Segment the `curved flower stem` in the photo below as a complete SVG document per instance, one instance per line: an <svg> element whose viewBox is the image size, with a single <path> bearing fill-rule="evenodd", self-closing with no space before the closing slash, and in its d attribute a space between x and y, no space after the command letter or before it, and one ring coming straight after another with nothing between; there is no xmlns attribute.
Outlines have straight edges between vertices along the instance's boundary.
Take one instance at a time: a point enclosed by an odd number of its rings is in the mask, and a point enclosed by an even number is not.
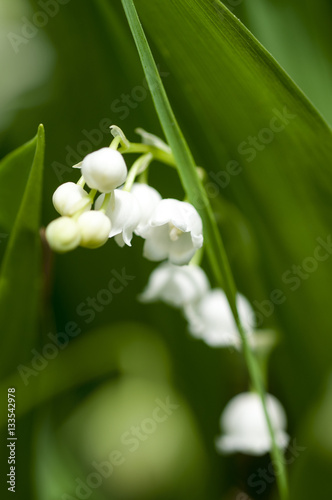
<svg viewBox="0 0 332 500"><path fill-rule="evenodd" d="M120 136L116 136L112 141L109 147L113 150L117 150L119 146L121 143L121 138Z"/></svg>
<svg viewBox="0 0 332 500"><path fill-rule="evenodd" d="M134 183L136 178L139 173L143 173L148 167L153 159L153 157L152 153L147 153L142 156L135 161L130 170L126 181L123 188L123 191L128 191L129 193Z"/></svg>
<svg viewBox="0 0 332 500"><path fill-rule="evenodd" d="M150 48L138 16L133 0L121 0L140 56L140 57L158 115L168 143L172 150L181 181L189 198L202 217L209 260L219 285L223 287L227 296L242 342L244 355L253 387L261 397L262 404L272 443L272 456L278 467L277 481L282 500L287 500L288 496L287 476L281 450L277 446L273 428L267 410L263 378L257 361L249 345L247 337L240 320L236 304L236 288L226 253L214 218L212 209L198 173L193 157L176 119L172 109L162 82Z"/></svg>
<svg viewBox="0 0 332 500"><path fill-rule="evenodd" d="M140 143L130 143L130 147L123 147L119 149L119 152L123 154L132 153L151 153L154 159L173 167L176 167L176 163L173 155L161 150L154 146L146 144Z"/></svg>

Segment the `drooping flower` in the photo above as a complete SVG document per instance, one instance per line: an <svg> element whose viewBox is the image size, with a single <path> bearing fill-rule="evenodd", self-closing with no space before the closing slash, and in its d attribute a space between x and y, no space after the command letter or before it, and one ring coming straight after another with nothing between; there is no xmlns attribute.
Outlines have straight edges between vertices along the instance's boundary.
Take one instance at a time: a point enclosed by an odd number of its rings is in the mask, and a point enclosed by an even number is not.
<svg viewBox="0 0 332 500"><path fill-rule="evenodd" d="M127 168L123 157L119 151L108 148L103 148L88 155L82 160L81 171L85 181L91 189L95 189L102 193L108 193L119 187L125 182L127 175Z"/></svg>
<svg viewBox="0 0 332 500"><path fill-rule="evenodd" d="M111 229L109 237L115 237L115 240L119 246L123 247L125 244L131 247L131 242L133 235L133 233L140 221L141 214L139 205L135 197L129 192L115 189L112 195L111 200L105 212L111 223ZM95 205L98 210L102 206L104 199L104 195L100 195L96 201Z"/></svg>
<svg viewBox="0 0 332 500"><path fill-rule="evenodd" d="M81 241L81 234L80 229L76 221L69 217L63 216L53 221L47 226L45 234L47 240L52 250L53 250L59 253L64 253L72 250L78 247Z"/></svg>
<svg viewBox="0 0 332 500"><path fill-rule="evenodd" d="M207 292L195 306L189 305L184 309L185 315L189 324L189 330L194 336L202 339L209 345L213 347L226 347L231 346L239 348L241 345L241 340L225 293L220 289L214 289ZM238 293L237 298L237 305L241 322L247 334L251 334L254 324L254 313L249 303L245 297Z"/></svg>
<svg viewBox="0 0 332 500"><path fill-rule="evenodd" d="M102 212L94 210L92 211L86 212L79 216L80 217L76 220L80 230L81 236L80 246L93 249L101 246L105 244L109 237L111 230L111 222L109 218Z"/></svg>
<svg viewBox="0 0 332 500"><path fill-rule="evenodd" d="M148 225L150 219L154 211L162 198L158 191L152 187L146 184L134 183L130 192L136 199L140 207L141 213L141 217L138 225L135 230L135 234L139 235L144 234Z"/></svg>
<svg viewBox="0 0 332 500"><path fill-rule="evenodd" d="M202 223L200 216L194 207L189 203L173 199L164 199L159 202L154 211L150 219L149 224L141 234L146 240L144 246L143 255L148 259L152 261L161 261L168 258L173 264L180 265L188 264L195 253L197 249L201 248L203 244Z"/></svg>
<svg viewBox="0 0 332 500"><path fill-rule="evenodd" d="M196 302L203 297L209 288L209 283L206 275L200 267L193 265L176 266L168 262L165 262L160 265L151 273L147 287L139 297L142 302L152 302L161 300L170 305L176 307L183 307Z"/></svg>
<svg viewBox="0 0 332 500"><path fill-rule="evenodd" d="M222 453L233 453L240 452L251 455L262 455L271 451L272 443L265 417L261 400L257 393L250 392L239 394L228 403L221 416L220 422L222 431L222 435L216 440L216 447ZM285 412L281 404L274 396L267 394L266 399L267 408L275 434L277 446L285 449L289 441L289 437L286 432L287 420Z"/></svg>
<svg viewBox="0 0 332 500"><path fill-rule="evenodd" d="M91 208L92 202L87 192L80 186L72 182L68 182L59 186L54 193L52 198L53 204L58 213L63 216L72 216L76 211L81 210L88 210Z"/></svg>

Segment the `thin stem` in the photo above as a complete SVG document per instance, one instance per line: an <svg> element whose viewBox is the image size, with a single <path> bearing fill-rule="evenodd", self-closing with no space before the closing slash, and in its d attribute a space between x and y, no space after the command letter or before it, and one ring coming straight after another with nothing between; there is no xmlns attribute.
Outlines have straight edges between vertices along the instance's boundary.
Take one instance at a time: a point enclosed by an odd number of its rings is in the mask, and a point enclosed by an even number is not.
<svg viewBox="0 0 332 500"><path fill-rule="evenodd" d="M117 150L119 145L120 145L121 141L121 137L120 136L116 136L112 141L109 147L113 150Z"/></svg>
<svg viewBox="0 0 332 500"><path fill-rule="evenodd" d="M138 174L144 172L148 167L153 159L153 155L151 153L147 153L136 160L132 166L127 177L127 179L123 188L123 191L128 191L129 193L133 185Z"/></svg>
<svg viewBox="0 0 332 500"><path fill-rule="evenodd" d="M154 159L173 167L177 167L176 166L175 160L173 155L161 150L154 146L146 144L140 143L130 143L130 147L123 147L119 149L119 152L123 154L132 153L150 153L153 155Z"/></svg>
<svg viewBox="0 0 332 500"><path fill-rule="evenodd" d="M202 217L204 229L204 235L207 242L207 250L210 263L216 277L218 284L224 288L242 340L243 352L253 386L260 396L271 438L272 446L272 455L279 468L277 476L277 480L281 498L286 500L288 496L287 477L281 450L277 447L274 432L266 406L265 391L262 376L256 359L250 348L246 334L241 324L236 304L236 288L226 253L214 218L212 209L197 171L193 157L176 119L172 109L147 40L138 16L133 0L121 0L142 62L142 63L156 109L168 143L171 147L183 186L192 203L197 209Z"/></svg>
<svg viewBox="0 0 332 500"><path fill-rule="evenodd" d="M112 199L114 200L114 196L112 196L113 192L112 192L105 194L105 196L102 205L99 210L100 212L105 213Z"/></svg>
<svg viewBox="0 0 332 500"><path fill-rule="evenodd" d="M85 180L83 176L81 176L77 183L77 185L81 187L82 188L84 188L85 184Z"/></svg>

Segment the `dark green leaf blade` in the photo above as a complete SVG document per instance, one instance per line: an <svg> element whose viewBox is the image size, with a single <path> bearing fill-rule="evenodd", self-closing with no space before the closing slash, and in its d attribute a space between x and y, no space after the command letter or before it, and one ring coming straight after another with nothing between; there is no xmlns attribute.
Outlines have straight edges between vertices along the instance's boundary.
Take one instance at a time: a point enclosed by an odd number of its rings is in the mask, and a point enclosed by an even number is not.
<svg viewBox="0 0 332 500"><path fill-rule="evenodd" d="M43 126L40 125L35 139L28 144L28 151L23 147L11 157L10 164L12 168L20 161L20 152L26 160L31 154L30 148L34 147L35 151L29 176L24 193L5 253L0 272L0 329L2 333L1 365L2 373L7 372L11 367L16 366L21 357L29 348L36 337L40 306L42 261L40 230L40 219L42 195L42 181L45 143Z"/></svg>

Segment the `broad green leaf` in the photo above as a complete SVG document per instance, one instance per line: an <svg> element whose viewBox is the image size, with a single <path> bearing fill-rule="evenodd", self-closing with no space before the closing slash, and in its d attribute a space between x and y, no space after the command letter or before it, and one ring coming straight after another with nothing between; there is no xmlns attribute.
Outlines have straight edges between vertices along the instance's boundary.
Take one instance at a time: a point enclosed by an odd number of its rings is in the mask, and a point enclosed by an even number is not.
<svg viewBox="0 0 332 500"><path fill-rule="evenodd" d="M13 226L0 271L0 329L2 333L1 366L2 373L5 373L19 362L20 358L28 352L28 348L35 341L38 330L38 322L40 318L42 262L40 228L40 218L42 195L42 184L44 149L44 129L41 124L35 139L8 157L2 165L3 181L7 183L0 189L6 188L8 192L4 199L9 205L8 228L13 222ZM23 176L30 159L30 171L22 199L15 218L15 204L22 188L22 178L18 183L18 193L15 192L15 179L19 177L19 171ZM1 212L5 218L7 211L7 206L3 206ZM13 193L13 199L14 205L10 205L9 193Z"/></svg>
<svg viewBox="0 0 332 500"><path fill-rule="evenodd" d="M275 288L281 289L286 297L285 304L276 308L275 313L285 332L283 362L279 375L297 396L297 401L287 401L296 413L298 404L307 404L307 390L304 390L303 377L312 389L331 363L324 341L329 331L330 316L328 295L332 273L332 258L320 264L315 272L310 274L310 283L302 279L298 290L294 292L285 273L312 255L317 245L317 237L325 240L330 233L331 210L327 209L332 192L332 137L330 129L293 81L285 73L271 56L236 18L218 0L181 0L174 2L137 0L137 7L145 28L163 56L178 86L170 88L171 99L190 146L194 149L196 160L211 173L215 190L235 203L247 218L260 247L260 262L253 274L255 281L265 274L265 293L259 296L252 295L250 282L239 277L238 284L252 300L264 301ZM292 371L294 358L300 367L291 379L286 374ZM236 161L239 167L229 174L231 161ZM228 181L225 186L219 181L228 171ZM262 137L254 145L249 143L256 137ZM302 311L311 311L308 318ZM312 331L317 339L312 342ZM195 128L189 124L189 120L195 123Z"/></svg>

